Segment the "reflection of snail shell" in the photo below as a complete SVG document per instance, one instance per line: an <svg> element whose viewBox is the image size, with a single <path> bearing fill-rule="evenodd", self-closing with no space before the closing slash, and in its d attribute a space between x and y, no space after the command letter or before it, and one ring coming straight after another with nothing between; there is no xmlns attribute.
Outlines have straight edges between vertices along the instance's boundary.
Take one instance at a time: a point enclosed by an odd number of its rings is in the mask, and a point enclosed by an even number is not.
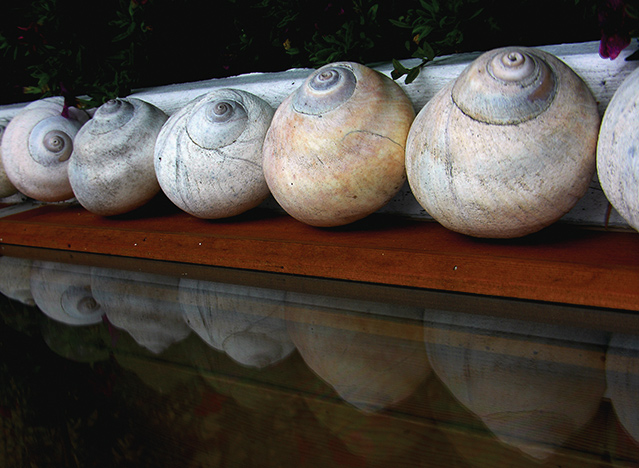
<svg viewBox="0 0 639 468"><path fill-rule="evenodd" d="M501 441L537 459L545 459L552 455L555 449L586 424L598 410L605 388L604 361L607 338L605 333L501 318L427 310L425 316L425 342L428 356L434 371L460 403L476 414Z"/></svg>
<svg viewBox="0 0 639 468"><path fill-rule="evenodd" d="M31 292L30 279L33 260L16 257L0 256L0 292L9 298L31 306L36 305Z"/></svg>
<svg viewBox="0 0 639 468"><path fill-rule="evenodd" d="M194 216L213 219L234 216L255 207L267 197L269 192L262 170L262 145L274 111L268 103L246 91L229 89L217 89L191 102L170 117L159 134L155 149L155 170L162 190L175 205Z"/></svg>
<svg viewBox="0 0 639 468"><path fill-rule="evenodd" d="M637 406L637 395L639 391L639 337L618 333L614 333L611 338L606 356L606 376L608 387L607 392L619 420L635 441L639 442L639 410Z"/></svg>
<svg viewBox="0 0 639 468"><path fill-rule="evenodd" d="M157 135L167 118L163 112L154 106L138 99L130 98L110 100L98 108L92 119L81 128L75 138L73 156L68 164L69 179L75 196L82 206L93 213L107 216L125 213L143 205L159 192L160 188L157 181L153 164L153 152Z"/></svg>
<svg viewBox="0 0 639 468"><path fill-rule="evenodd" d="M194 331L207 343L216 349L225 352L238 363L252 367L261 368L272 365L284 359L296 349L287 334L285 321L283 320L284 292L276 290L198 280L180 279L179 296L185 320Z"/></svg>
<svg viewBox="0 0 639 468"><path fill-rule="evenodd" d="M0 198L5 198L17 193L17 190L8 177L2 163L1 152L1 142L4 131L9 121L0 120Z"/></svg>
<svg viewBox="0 0 639 468"><path fill-rule="evenodd" d="M517 237L537 231L555 222L571 209L587 190L595 169L595 150L600 119L594 98L582 79L554 56L539 50L524 48L503 48L485 53L465 69L457 79L446 86L419 112L409 134L406 155L406 166L409 183L417 200L432 217L451 230L478 237Z"/></svg>
<svg viewBox="0 0 639 468"><path fill-rule="evenodd" d="M67 200L74 196L68 177L68 165L73 149L73 141L79 129L89 118L85 112L72 107L68 108L69 118L62 116L63 98L50 98L31 103L22 109L8 124L2 139L2 161L8 177L18 190L25 195L34 199L47 202Z"/></svg>
<svg viewBox="0 0 639 468"><path fill-rule="evenodd" d="M190 332L183 320L178 302L178 278L140 272L124 271L93 267L91 271L91 287L95 298L102 306L104 312L110 323L119 328L126 330L140 345L157 354L163 351L172 344L186 338Z"/></svg>
<svg viewBox="0 0 639 468"><path fill-rule="evenodd" d="M615 93L606 110L602 120L597 149L597 170L602 189L610 202L619 213L634 229L639 230L639 156L637 152L639 145L639 70L635 70L625 80Z"/></svg>
<svg viewBox="0 0 639 468"><path fill-rule="evenodd" d="M367 67L352 62L339 62L322 67L314 73L278 107L264 144L264 172L270 189L277 202L292 216L305 223L318 226L333 226L346 224L365 217L385 205L401 187L405 180L404 158L406 137L414 116L412 104L401 88L389 78Z"/></svg>
<svg viewBox="0 0 639 468"><path fill-rule="evenodd" d="M57 321L70 325L88 325L98 323L102 320L103 311L93 296L90 284L90 268L82 265L73 265L54 262L37 261L32 264L31 281L31 290L36 304L44 314Z"/></svg>
<svg viewBox="0 0 639 468"><path fill-rule="evenodd" d="M371 332L372 327L381 321L375 319L376 315L382 317L402 312L403 318L418 318L420 310L360 301L290 293L286 300L291 303L287 311L289 333L299 352L309 367L320 377L332 386L343 399L358 409L368 412L373 412L396 404L412 395L418 386L431 372L423 346L421 326L403 327L401 337L383 334L389 330ZM413 330L414 336L407 335Z"/></svg>

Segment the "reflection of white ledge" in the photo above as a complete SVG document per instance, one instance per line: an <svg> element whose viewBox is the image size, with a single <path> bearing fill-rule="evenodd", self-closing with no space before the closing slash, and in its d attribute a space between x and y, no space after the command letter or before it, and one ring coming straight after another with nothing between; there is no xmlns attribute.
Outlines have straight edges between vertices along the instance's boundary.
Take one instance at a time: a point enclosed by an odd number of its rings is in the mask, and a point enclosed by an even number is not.
<svg viewBox="0 0 639 468"><path fill-rule="evenodd" d="M131 95L155 105L170 115L195 98L218 88L233 88L245 90L262 98L275 107L287 96L301 85L312 69L293 69L285 71L266 73L253 73L225 78L220 78L188 83L174 84L137 90ZM634 42L614 60L602 59L598 53L599 41L582 43L541 46L539 48L556 55L584 79L592 91L602 115L616 90L626 77L639 65L639 61L625 61L627 57L638 49ZM440 57L427 64L413 83L406 85L401 77L398 82L412 101L416 111L420 110L436 92L451 80L456 78L467 65L478 56L479 52ZM563 217L561 222L602 227L606 223L608 204L595 175L587 193L570 212ZM431 219L417 202L406 183L389 203L379 211L415 218ZM25 104L0 106L0 118L12 118ZM612 209L608 221L609 226L629 229L629 225ZM374 64L375 69L389 77L393 68L391 63ZM408 68L419 65L420 59L406 59L401 63ZM279 208L272 199L262 205L267 208Z"/></svg>

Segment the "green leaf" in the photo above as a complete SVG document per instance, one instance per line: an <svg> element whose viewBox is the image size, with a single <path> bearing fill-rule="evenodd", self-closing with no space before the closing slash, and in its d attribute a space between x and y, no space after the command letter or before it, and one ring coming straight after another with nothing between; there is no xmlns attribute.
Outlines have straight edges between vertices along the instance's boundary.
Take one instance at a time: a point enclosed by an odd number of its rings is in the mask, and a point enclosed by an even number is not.
<svg viewBox="0 0 639 468"><path fill-rule="evenodd" d="M407 84L413 83L412 82L419 76L421 67L418 66L411 69L408 73L406 77L404 82Z"/></svg>
<svg viewBox="0 0 639 468"><path fill-rule="evenodd" d="M408 73L408 69L396 59L392 59L392 64L394 68L394 72L395 71L402 74L400 76L404 74Z"/></svg>

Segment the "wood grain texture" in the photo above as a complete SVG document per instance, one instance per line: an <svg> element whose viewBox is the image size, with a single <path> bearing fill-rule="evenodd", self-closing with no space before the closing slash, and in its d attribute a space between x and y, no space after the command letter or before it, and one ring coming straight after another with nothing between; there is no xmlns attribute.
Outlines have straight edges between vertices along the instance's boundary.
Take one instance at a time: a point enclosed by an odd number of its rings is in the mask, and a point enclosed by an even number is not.
<svg viewBox="0 0 639 468"><path fill-rule="evenodd" d="M0 243L223 267L400 286L616 309L639 310L639 235L633 232L609 232L558 224L525 238L503 241L474 239L449 231L435 223L379 214L341 228L320 229L305 225L282 213L258 209L231 219L212 221L195 218L160 200L138 211L116 217L106 218L91 214L78 205L48 205L0 218Z"/></svg>

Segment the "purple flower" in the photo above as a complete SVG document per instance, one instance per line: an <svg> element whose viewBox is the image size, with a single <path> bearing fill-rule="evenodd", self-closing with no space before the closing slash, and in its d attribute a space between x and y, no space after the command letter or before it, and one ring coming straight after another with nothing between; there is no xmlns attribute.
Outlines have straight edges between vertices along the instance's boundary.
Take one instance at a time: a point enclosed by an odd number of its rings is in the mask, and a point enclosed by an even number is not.
<svg viewBox="0 0 639 468"><path fill-rule="evenodd" d="M598 19L601 35L599 53L602 58L609 58L613 60L618 57L621 51L629 45L631 40L630 34L631 26L626 4L623 0L605 0L600 7L598 11Z"/></svg>

